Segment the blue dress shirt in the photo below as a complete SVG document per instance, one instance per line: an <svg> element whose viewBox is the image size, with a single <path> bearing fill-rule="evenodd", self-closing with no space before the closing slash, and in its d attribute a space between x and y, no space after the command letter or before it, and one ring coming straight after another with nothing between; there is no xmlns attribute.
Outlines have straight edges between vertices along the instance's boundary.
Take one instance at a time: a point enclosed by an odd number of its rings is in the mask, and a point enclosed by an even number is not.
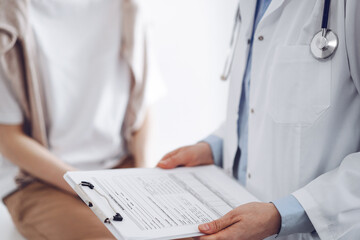
<svg viewBox="0 0 360 240"><path fill-rule="evenodd" d="M243 78L242 85L242 89L239 106L238 115L238 136L239 140L238 145L238 152L234 164L234 175L242 185L246 186L246 178L248 150L248 128L249 106L250 81L252 57L253 37L258 24L272 0L257 0L256 10L255 14L252 34L246 68ZM282 219L281 228L279 235L288 235L293 233L306 232L312 232L314 228L306 213L301 205L296 198L291 195L286 197L272 202L274 203L280 214ZM208 142L211 147L214 159L216 165L222 166L222 147L223 143L221 138L211 135L203 141Z"/></svg>

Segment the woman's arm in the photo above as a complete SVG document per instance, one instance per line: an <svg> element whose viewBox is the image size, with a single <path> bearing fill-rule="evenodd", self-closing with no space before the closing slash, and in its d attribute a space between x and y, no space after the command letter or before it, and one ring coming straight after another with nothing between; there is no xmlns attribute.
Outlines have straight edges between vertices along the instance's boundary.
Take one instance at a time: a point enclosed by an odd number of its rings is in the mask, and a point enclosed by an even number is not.
<svg viewBox="0 0 360 240"><path fill-rule="evenodd" d="M146 156L148 152L148 140L151 133L150 131L151 121L151 117L150 110L147 110L144 120L141 126L137 131L133 133L132 140L132 141L129 146L129 151L133 154L135 161L135 167L144 167L147 165L146 160Z"/></svg>
<svg viewBox="0 0 360 240"><path fill-rule="evenodd" d="M63 175L68 171L76 170L74 168L60 160L45 148L34 140L23 133L21 125L4 125L0 124L0 151L3 156L19 167L35 177L55 186L69 193L74 194L74 192L64 179Z"/></svg>

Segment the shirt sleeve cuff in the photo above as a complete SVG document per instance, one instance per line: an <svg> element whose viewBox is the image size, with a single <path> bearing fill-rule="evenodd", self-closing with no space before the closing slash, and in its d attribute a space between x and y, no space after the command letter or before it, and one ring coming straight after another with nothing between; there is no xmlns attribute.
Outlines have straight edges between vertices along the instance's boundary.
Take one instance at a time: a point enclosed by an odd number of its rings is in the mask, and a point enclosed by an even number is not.
<svg viewBox="0 0 360 240"><path fill-rule="evenodd" d="M211 135L209 136L203 140L201 141L204 142L205 142L209 144L211 149L214 162L214 164L220 167L222 167L223 163L223 159L222 155L223 151L223 139L219 137L214 135Z"/></svg>
<svg viewBox="0 0 360 240"><path fill-rule="evenodd" d="M298 201L292 194L288 196L277 200L272 202L275 206L279 212L281 216L281 229L277 236L284 236L295 233L308 233L314 231L314 227L306 213L304 209Z"/></svg>

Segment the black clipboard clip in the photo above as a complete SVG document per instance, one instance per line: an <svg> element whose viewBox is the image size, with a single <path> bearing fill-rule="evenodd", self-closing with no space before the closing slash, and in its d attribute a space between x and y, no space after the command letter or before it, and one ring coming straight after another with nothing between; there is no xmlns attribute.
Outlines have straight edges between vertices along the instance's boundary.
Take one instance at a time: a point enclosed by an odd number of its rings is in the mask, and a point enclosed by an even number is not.
<svg viewBox="0 0 360 240"><path fill-rule="evenodd" d="M82 181L77 185L79 186L79 190L85 195L88 200L89 198L88 196L81 187L88 187L92 190L93 190L107 201L109 205L115 213L115 214L112 219L114 221L122 221L123 219L123 218L120 213L117 212L111 204L107 197L103 194L98 191L92 183L86 181ZM109 217L103 216L102 212L97 209L91 201L85 201L85 202L89 207L93 209L94 212L98 215L102 216L104 224L105 223L111 223L111 221Z"/></svg>

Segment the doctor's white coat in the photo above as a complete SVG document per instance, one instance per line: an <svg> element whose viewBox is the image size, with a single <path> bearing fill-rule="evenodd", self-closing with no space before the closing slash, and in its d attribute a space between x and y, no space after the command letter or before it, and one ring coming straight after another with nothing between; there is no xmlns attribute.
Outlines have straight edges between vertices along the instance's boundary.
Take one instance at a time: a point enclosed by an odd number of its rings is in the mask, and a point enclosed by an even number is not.
<svg viewBox="0 0 360 240"><path fill-rule="evenodd" d="M250 90L247 189L262 201L269 201L293 194L305 209L317 232L310 234L297 234L286 237L288 239L360 239L360 14L360 0L335 0L331 2L329 26L339 37L339 46L333 57L325 61L316 60L311 54L309 45L314 34L320 31L323 9L323 0L273 0L259 24L254 36ZM252 30L256 1L240 0L240 8L242 20L234 61L232 66L227 115L226 122L217 134L224 139L224 169L231 175L233 162L238 142L237 131L238 108L244 71L249 47L248 42Z"/></svg>

